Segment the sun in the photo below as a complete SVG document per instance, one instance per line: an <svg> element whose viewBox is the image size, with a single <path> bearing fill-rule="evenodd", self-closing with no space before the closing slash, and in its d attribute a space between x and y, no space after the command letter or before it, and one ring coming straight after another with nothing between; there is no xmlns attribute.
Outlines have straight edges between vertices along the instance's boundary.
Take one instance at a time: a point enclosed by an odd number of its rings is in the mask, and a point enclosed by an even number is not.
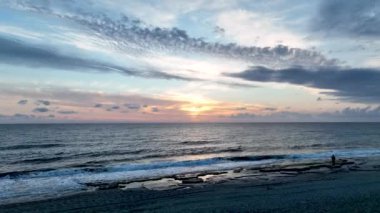
<svg viewBox="0 0 380 213"><path fill-rule="evenodd" d="M188 104L190 105L185 105L181 107L181 110L186 112L190 115L196 116L208 111L210 111L214 108L212 106L202 105L196 105Z"/></svg>

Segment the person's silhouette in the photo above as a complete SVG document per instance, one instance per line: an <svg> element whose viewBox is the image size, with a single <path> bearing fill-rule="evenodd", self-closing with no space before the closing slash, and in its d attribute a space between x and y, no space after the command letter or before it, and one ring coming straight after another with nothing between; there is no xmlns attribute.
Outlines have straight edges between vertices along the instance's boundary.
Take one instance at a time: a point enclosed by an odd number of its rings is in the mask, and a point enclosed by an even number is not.
<svg viewBox="0 0 380 213"><path fill-rule="evenodd" d="M331 162L332 166L335 166L335 162L336 158L334 154L331 156Z"/></svg>

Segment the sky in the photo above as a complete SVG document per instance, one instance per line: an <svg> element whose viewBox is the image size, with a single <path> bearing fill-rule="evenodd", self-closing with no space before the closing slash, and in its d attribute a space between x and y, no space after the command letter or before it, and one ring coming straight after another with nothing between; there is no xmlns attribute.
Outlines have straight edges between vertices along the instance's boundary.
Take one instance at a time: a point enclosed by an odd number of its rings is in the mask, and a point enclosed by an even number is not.
<svg viewBox="0 0 380 213"><path fill-rule="evenodd" d="M0 0L0 123L138 122L380 122L380 0L317 0L313 1L295 0L138 0L115 0L111 1L89 0Z"/></svg>

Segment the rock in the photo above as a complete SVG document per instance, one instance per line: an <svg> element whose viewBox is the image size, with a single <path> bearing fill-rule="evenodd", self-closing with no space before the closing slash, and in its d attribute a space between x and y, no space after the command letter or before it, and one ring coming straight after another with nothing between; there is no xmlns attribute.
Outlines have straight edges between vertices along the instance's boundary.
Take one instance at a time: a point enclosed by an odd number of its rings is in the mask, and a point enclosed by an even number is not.
<svg viewBox="0 0 380 213"><path fill-rule="evenodd" d="M234 169L233 172L234 173L239 173L244 169L242 168L236 168L238 169Z"/></svg>
<svg viewBox="0 0 380 213"><path fill-rule="evenodd" d="M329 163L317 163L319 162L311 163L304 163L291 165L279 166L275 166L263 168L259 169L260 172L285 172L283 171L290 172L300 172L317 169L324 168L331 168L329 169L336 168L340 168L344 165L347 165L354 164L354 162L352 162L345 160L337 160L336 164L333 166Z"/></svg>
<svg viewBox="0 0 380 213"><path fill-rule="evenodd" d="M114 182L116 183L110 183L106 185L102 185L98 187L100 188L97 189L102 190L113 189L118 188L118 183Z"/></svg>
<svg viewBox="0 0 380 213"><path fill-rule="evenodd" d="M88 186L95 187L99 190L103 190L112 189L118 188L119 183L117 182L112 182L110 183L87 183L86 185Z"/></svg>
<svg viewBox="0 0 380 213"><path fill-rule="evenodd" d="M196 177L191 177L193 178L183 179L182 182L184 184L191 184L198 183L202 183L204 182L203 179Z"/></svg>
<svg viewBox="0 0 380 213"><path fill-rule="evenodd" d="M196 178L201 174L197 173L193 173L189 174L182 174L174 175L173 178L177 180L182 180L187 179Z"/></svg>

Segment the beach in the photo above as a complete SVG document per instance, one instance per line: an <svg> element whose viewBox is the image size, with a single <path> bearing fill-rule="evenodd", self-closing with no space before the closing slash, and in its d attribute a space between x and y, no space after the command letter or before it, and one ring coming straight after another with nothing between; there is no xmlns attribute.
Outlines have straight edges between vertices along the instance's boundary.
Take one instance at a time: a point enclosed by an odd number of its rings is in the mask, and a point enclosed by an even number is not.
<svg viewBox="0 0 380 213"><path fill-rule="evenodd" d="M44 199L36 201L15 203L1 206L2 212L133 212L137 211L162 212L378 212L380 208L380 162L378 158L366 159L338 159L336 166L331 166L329 161L324 161L267 166L259 168L241 168L230 171L202 173L191 173L151 180L144 180L127 183L123 182L93 185L93 190L52 199Z"/></svg>

